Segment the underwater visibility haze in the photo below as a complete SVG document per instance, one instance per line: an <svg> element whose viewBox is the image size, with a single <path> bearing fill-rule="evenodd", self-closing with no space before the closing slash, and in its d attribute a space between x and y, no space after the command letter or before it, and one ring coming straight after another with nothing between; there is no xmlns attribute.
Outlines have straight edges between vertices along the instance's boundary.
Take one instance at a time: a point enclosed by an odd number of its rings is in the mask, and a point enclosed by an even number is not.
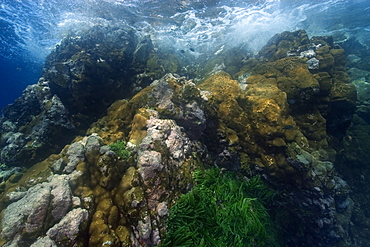
<svg viewBox="0 0 370 247"><path fill-rule="evenodd" d="M169 49L186 51L191 57L206 53L214 52L225 46L235 46L243 44L256 53L274 34L284 31L292 31L304 28L310 36L334 34L342 35L342 40L353 36L365 45L369 38L370 27L368 22L369 6L368 1L362 0L299 1L289 0L253 0L244 1L240 0L224 1L209 0L175 1L133 0L124 1L70 0L61 1L57 0L22 0L18 1L2 0L0 5L1 69L1 82L2 86L0 104L1 109L20 95L25 86L36 82L41 74L41 70L46 57L60 40L67 35L78 35L95 25L127 25L144 35L149 33L155 41L157 46L165 46Z"/></svg>
<svg viewBox="0 0 370 247"><path fill-rule="evenodd" d="M0 136L0 246L281 246L366 247L370 241L370 51L370 0L118 0L0 0Z"/></svg>

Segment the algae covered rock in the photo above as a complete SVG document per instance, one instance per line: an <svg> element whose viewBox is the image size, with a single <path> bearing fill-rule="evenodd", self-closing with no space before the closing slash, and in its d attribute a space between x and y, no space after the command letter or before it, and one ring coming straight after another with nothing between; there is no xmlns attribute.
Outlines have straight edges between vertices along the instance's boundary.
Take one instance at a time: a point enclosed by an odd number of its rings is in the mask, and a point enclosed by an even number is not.
<svg viewBox="0 0 370 247"><path fill-rule="evenodd" d="M2 149L1 156L1 162L13 166L23 166L28 167L44 159L52 153L59 152L63 146L72 141L77 133L85 131L89 125L104 114L109 105L116 100L131 97L138 88L145 87L149 82L142 77L151 77L145 75L147 61L154 48L149 36L141 38L137 36L127 27L103 27L97 26L87 31L83 36L71 36L64 39L47 58L45 64L41 78L37 84L28 86L21 96L12 104L4 108L0 123L4 127L0 128L1 140L0 145Z"/></svg>
<svg viewBox="0 0 370 247"><path fill-rule="evenodd" d="M303 30L297 30L299 31L291 32L287 31L282 33L277 34L269 40L267 44L260 50L258 56L261 58L270 60L274 61L288 56L289 55L294 55L299 54L304 51L310 46L310 42L307 33Z"/></svg>
<svg viewBox="0 0 370 247"><path fill-rule="evenodd" d="M300 222L307 227L305 237L312 242L319 243L325 242L329 244L339 242L341 237L345 238L346 232L341 230L335 231L338 217L344 212L333 208L339 198L348 198L348 185L339 178L334 168L335 152L328 142L344 134L352 117L356 95L354 87L347 79L344 69L343 51L326 37L317 37L310 40L303 30L292 33L285 33L275 36L260 53L260 62L253 61L247 62L240 72L235 75L239 83L233 82L235 89L230 91L226 88L232 81L231 77L227 78L223 73L216 74L199 86L210 93L208 98L214 99L210 104L217 102L211 109L216 109L218 118L214 122L214 130L206 129L208 135L213 134L213 139L206 139L207 150L215 155L218 164L229 169L237 169L241 166L248 174L261 171L290 195L283 199L287 208L299 208L302 201L316 201L307 205L303 211L298 210L287 217L294 221ZM323 62L319 67L312 68L308 62L311 57ZM319 225L321 230L319 235L309 225ZM338 92L337 85L341 88L341 96L333 97ZM289 231L292 235L296 226L292 226ZM219 92L223 92L222 97L218 97ZM313 217L307 212L315 212ZM328 134L336 135L328 138ZM346 208L350 214L350 208Z"/></svg>
<svg viewBox="0 0 370 247"><path fill-rule="evenodd" d="M306 107L313 104L299 104L299 99L316 99L321 101L316 107L326 119L327 123L327 130L331 135L336 136L343 137L346 130L350 124L355 109L356 99L356 89L349 79L348 75L345 71L345 52L339 45L334 44L333 37L329 36L321 37L313 37L309 39L305 31L301 30L293 32L284 32L280 34L276 34L259 53L259 57L268 61L274 61L288 57L299 57L301 61L306 63L309 70L312 75L305 74L315 78L310 79L302 77L302 81L306 83L317 80L314 87L310 86L306 88L307 92L303 91L289 102L293 108L295 103L300 108L304 106ZM293 87L296 81L299 85L300 78L296 78L292 83L288 83L289 87ZM301 73L304 69L300 71L292 71L295 75L305 76ZM320 94L320 97L310 97L312 93ZM315 59L317 66L312 67L312 59ZM281 70L287 73L287 67L282 66Z"/></svg>
<svg viewBox="0 0 370 247"><path fill-rule="evenodd" d="M167 75L158 81L154 81L147 90L143 91L134 97L128 102L124 101L116 102L108 111L108 115L93 125L90 131L98 130L98 126L105 122L115 123L117 126L112 125L104 130L99 130L98 134L113 142L116 138L125 138L131 148L131 153L136 159L130 158L124 161L127 165L125 169L120 171L120 182L111 192L104 190L98 198L98 209L95 213L89 230L91 234L90 243L97 244L102 244L106 241L132 246L143 244L147 246L159 244L162 235L165 230L165 220L168 216L168 207L178 198L182 191L187 191L191 185L191 172L196 165L192 151L197 143L189 138L187 133L193 133L187 126L180 127L176 121L183 124L202 120L198 118L184 119L183 113L186 108L189 113L189 105L177 105L175 100L185 96L181 94L189 86L195 88L195 84L190 84L183 78L178 78L171 75ZM102 229L106 229L106 235L97 234ZM113 221L103 222L104 218L112 219ZM115 216L112 215L117 209L119 213ZM175 119L168 119L169 115Z"/></svg>
<svg viewBox="0 0 370 247"><path fill-rule="evenodd" d="M198 85L193 80L173 74L162 75L162 66L178 71L176 60L171 58L167 65L161 60L163 54L157 54L149 36L137 37L130 31L122 28L94 27L82 37L69 37L50 55L46 65L43 80L51 89L41 99L38 95L41 84L30 88L19 103L7 109L1 121L2 133L1 140L3 160L7 158L6 153L22 153L24 145L29 145L37 133L48 133L46 123L57 122L79 132L80 136L70 134L76 139L58 143L64 149L30 168L22 177L3 183L1 198L1 242L7 245L39 246L43 244L53 246L85 245L94 246L153 246L161 244L168 229L166 222L180 197L194 188L194 171L216 166L240 175L244 181L258 174L280 193L267 205L279 224L284 240L288 246L346 246L350 229L348 221L353 211L348 186L338 175L335 162L338 134L344 134L353 115L356 93L344 69L344 52L334 44L330 37L317 37L310 39L303 30L278 34L261 51L257 57L246 59L241 69L233 62L225 63L225 70L234 74L216 69ZM31 102L38 103L41 109L28 109L25 103L28 94ZM211 202L218 206L227 204L217 200ZM89 129L84 133L86 126L91 123ZM16 121L18 112L22 117ZM61 129L56 125L56 134Z"/></svg>
<svg viewBox="0 0 370 247"><path fill-rule="evenodd" d="M70 162L74 164L82 162L81 157L76 159L76 149L72 145L60 155L64 158L52 157L34 167L33 170L40 170L40 172L27 171L20 180L17 188L14 188L10 183L1 197L1 202L9 205L2 213L1 224L1 242L8 246L16 245L19 246L30 246L39 237L44 237L44 240L38 240L35 245L45 241L52 245L63 246L81 241L77 239L87 226L88 214L87 210L80 208L81 204L81 199L72 194L73 186L80 178L82 173L71 167L68 171L62 172L64 174L54 174L47 166L55 167L55 163L61 161L68 164ZM83 144L79 143L83 148L82 151L85 152Z"/></svg>

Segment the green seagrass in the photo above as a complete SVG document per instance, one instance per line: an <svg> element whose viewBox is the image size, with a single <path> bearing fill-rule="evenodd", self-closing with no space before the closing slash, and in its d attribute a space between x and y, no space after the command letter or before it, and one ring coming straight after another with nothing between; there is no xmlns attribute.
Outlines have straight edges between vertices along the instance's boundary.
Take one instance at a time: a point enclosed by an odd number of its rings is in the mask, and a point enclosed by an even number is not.
<svg viewBox="0 0 370 247"><path fill-rule="evenodd" d="M254 177L247 181L235 177L235 175L229 172L223 173L218 169L209 169L205 171L197 170L194 174L194 179L196 184L192 191L181 196L177 203L170 210L170 216L167 222L167 232L161 246L166 247L173 246L218 246L222 247L229 246L237 247L254 246L279 246L279 242L277 238L277 234L271 219L263 204L272 199L274 193L263 183L259 177Z"/></svg>

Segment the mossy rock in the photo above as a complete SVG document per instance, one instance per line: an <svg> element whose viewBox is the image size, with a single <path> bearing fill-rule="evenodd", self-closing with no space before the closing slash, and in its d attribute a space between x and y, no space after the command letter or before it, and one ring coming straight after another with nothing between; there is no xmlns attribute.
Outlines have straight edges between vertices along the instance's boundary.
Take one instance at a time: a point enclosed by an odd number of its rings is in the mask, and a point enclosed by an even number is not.
<svg viewBox="0 0 370 247"><path fill-rule="evenodd" d="M297 104L299 108L304 107L306 108L312 105L312 104L317 98L320 91L320 86L318 82L309 71L306 64L300 59L292 58L287 58L276 61L275 65L277 68L281 68L280 73L276 78L278 87L283 91L286 92L288 101L293 107Z"/></svg>
<svg viewBox="0 0 370 247"><path fill-rule="evenodd" d="M329 93L332 87L333 79L329 74L330 73L324 72L320 72L315 74L314 73L314 77L318 82L320 86L320 93L326 96L327 95L329 95Z"/></svg>
<svg viewBox="0 0 370 247"><path fill-rule="evenodd" d="M331 101L345 100L351 103L351 104L355 104L357 98L357 94L356 87L351 83L346 83L341 80L334 80L333 85L330 92L330 97Z"/></svg>
<svg viewBox="0 0 370 247"><path fill-rule="evenodd" d="M297 30L299 31L290 32L286 31L275 35L269 41L259 52L258 55L260 59L266 59L264 60L274 61L283 58L287 56L288 52L300 50L306 50L310 44L309 38L307 34L304 30Z"/></svg>
<svg viewBox="0 0 370 247"><path fill-rule="evenodd" d="M235 98L240 95L241 91L240 87L237 81L233 80L229 74L225 72L220 72L212 76L207 79L201 84L199 86L200 89L205 90L212 92L212 98L218 102L220 102L227 98Z"/></svg>
<svg viewBox="0 0 370 247"><path fill-rule="evenodd" d="M319 66L319 70L322 71L327 72L330 74L332 74L333 73L334 65L335 60L333 56L330 52L330 46L328 45L323 45L316 50L317 59L320 61Z"/></svg>

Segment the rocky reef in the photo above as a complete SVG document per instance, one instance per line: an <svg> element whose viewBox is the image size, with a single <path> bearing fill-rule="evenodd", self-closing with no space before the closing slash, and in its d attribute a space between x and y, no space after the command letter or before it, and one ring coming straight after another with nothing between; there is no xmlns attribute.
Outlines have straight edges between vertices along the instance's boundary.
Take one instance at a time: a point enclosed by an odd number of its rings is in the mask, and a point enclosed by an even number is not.
<svg viewBox="0 0 370 247"><path fill-rule="evenodd" d="M367 230L370 226L370 200L369 196L370 189L368 180L369 176L369 155L368 151L370 147L369 124L370 114L369 101L370 103L369 91L370 73L369 69L370 61L370 48L353 38L345 38L341 37L341 45L347 50L347 62L346 64L348 73L354 85L356 86L358 94L355 113L351 124L347 130L345 136L338 149L337 162L337 169L350 186L352 191L351 196L355 203L352 216L353 226L351 233L353 237L357 242L359 246L366 246L368 242L368 235Z"/></svg>
<svg viewBox="0 0 370 247"><path fill-rule="evenodd" d="M5 108L1 120L1 162L10 167L20 167L14 174L6 176L1 185L1 242L3 246L157 246L165 239L170 207L175 206L178 199L194 187L193 173L197 169L216 167L238 174L246 179L259 175L277 194L268 206L269 215L274 221L284 246L354 246L368 237L362 235L353 240L353 216L363 212L350 193L351 187L338 172L343 168L337 160L340 155L354 123L361 121L355 116L357 96L356 89L346 71L346 58L344 50L329 37L309 37L304 30L276 34L254 58L250 56L229 58L236 51L232 49L215 55L198 71L193 71L197 81L181 76L183 61L174 54L168 57L155 47L149 36L140 36L127 29L117 28L93 28L82 37L68 37L48 57L42 77L36 85L29 86L15 103ZM126 154L120 154L111 144L121 145ZM221 61L224 66L217 66L217 61Z"/></svg>
<svg viewBox="0 0 370 247"><path fill-rule="evenodd" d="M46 59L42 75L37 84L29 86L25 89L21 97L12 104L3 109L3 115L0 121L1 127L1 162L13 166L28 167L44 159L52 153L58 152L77 135L85 132L89 125L104 115L108 107L116 100L131 97L138 91L145 87L155 79L164 75L166 71L151 71L149 66L154 49L150 38L138 35L127 29L95 26L81 36L68 37L63 40Z"/></svg>

